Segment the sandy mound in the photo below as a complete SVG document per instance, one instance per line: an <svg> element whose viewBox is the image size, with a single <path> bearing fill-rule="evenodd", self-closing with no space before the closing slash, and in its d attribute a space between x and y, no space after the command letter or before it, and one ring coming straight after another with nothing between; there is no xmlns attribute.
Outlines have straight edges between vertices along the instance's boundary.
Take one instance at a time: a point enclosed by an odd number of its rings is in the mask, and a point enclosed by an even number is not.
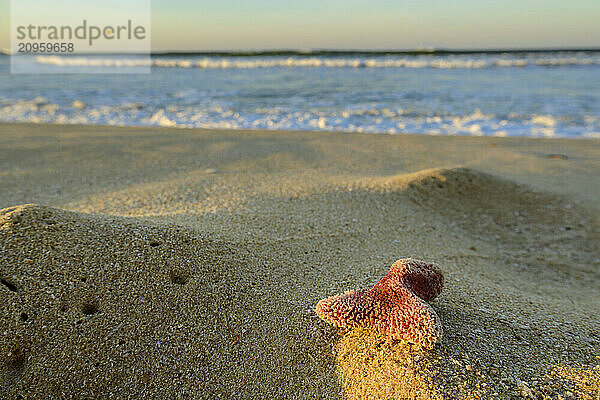
<svg viewBox="0 0 600 400"><path fill-rule="evenodd" d="M594 374L600 342L598 258L600 238L598 220L589 212L567 200L470 169L454 168L422 171L416 174L370 178L301 196L265 198L235 212L199 215L184 227L153 220L82 214L28 204L0 211L0 297L3 334L0 338L0 389L9 395L106 397L193 398L338 398L342 388L347 399L386 398L509 398L513 396L582 396L593 392L598 377ZM369 286L381 278L395 259L411 256L438 262L447 277L446 289L433 305L444 326L445 338L432 352L422 353L368 330L355 330L340 337L312 311L318 300L349 289Z"/></svg>
<svg viewBox="0 0 600 400"><path fill-rule="evenodd" d="M211 241L199 233L174 227L141 225L134 220L81 214L33 205L25 205L2 210L0 216L0 298L3 333L0 337L0 390L10 398L29 395L35 397L68 397L71 393L83 397L104 398L110 395L122 398L213 398L218 394L231 398L292 397L298 393L320 390L338 392L331 367L313 356L325 352L315 345L323 341L307 314L284 303L284 292L268 294L269 285L264 282L274 270L239 244Z"/></svg>
<svg viewBox="0 0 600 400"><path fill-rule="evenodd" d="M598 242L586 240L588 236L595 237L599 235L600 219L597 214L579 207L570 199L537 191L526 185L517 184L499 177L467 168L438 168L381 180L378 185L386 190L405 194L418 205L443 218L449 225L459 227L467 236L487 240L505 251L510 250L520 263L527 263L533 259L542 260L550 267L559 267L560 262L555 256L571 252L563 274L583 272L590 274L589 278L600 278L600 272L596 266L588 262L600 249Z"/></svg>

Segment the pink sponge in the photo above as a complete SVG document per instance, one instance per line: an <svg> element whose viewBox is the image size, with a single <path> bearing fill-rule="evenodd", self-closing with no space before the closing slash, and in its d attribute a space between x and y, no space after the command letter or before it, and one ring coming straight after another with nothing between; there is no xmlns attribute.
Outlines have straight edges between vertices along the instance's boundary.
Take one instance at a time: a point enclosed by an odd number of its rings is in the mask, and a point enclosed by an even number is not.
<svg viewBox="0 0 600 400"><path fill-rule="evenodd" d="M442 337L442 328L438 317L432 307L425 302L435 299L441 292L445 281L443 275L438 265L408 258L398 260L392 265L388 274L384 277L373 287L369 289L353 290L320 301L316 307L316 311L320 318L337 327L346 328L368 325L388 334L394 338L404 340L426 348L431 348Z"/></svg>

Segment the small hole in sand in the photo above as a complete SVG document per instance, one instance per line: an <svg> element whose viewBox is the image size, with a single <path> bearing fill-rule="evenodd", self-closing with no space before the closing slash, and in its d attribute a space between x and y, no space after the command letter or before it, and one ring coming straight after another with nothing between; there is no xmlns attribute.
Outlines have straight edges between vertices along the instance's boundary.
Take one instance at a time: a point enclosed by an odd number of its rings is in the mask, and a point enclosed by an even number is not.
<svg viewBox="0 0 600 400"><path fill-rule="evenodd" d="M84 283L87 281L87 278L83 277L82 279L81 277L81 282L85 282Z"/></svg>
<svg viewBox="0 0 600 400"><path fill-rule="evenodd" d="M150 246L152 247L156 247L160 245L161 243L157 240L153 240L150 242Z"/></svg>
<svg viewBox="0 0 600 400"><path fill-rule="evenodd" d="M121 339L122 340L119 340L118 344L120 345L124 345L125 344L125 340Z"/></svg>
<svg viewBox="0 0 600 400"><path fill-rule="evenodd" d="M16 370L20 370L24 367L25 361L25 355L22 349L18 348L15 349L9 353L8 366Z"/></svg>
<svg viewBox="0 0 600 400"><path fill-rule="evenodd" d="M97 311L98 313L98 307L95 303L91 302L87 302L82 304L82 312L86 315L91 315L96 313Z"/></svg>
<svg viewBox="0 0 600 400"><path fill-rule="evenodd" d="M180 271L171 271L170 274L170 278L172 283L181 285L185 285L187 283L188 279L188 278L184 272Z"/></svg>
<svg viewBox="0 0 600 400"><path fill-rule="evenodd" d="M24 322L28 320L29 318L28 314L24 312L20 314L20 320Z"/></svg>
<svg viewBox="0 0 600 400"><path fill-rule="evenodd" d="M0 283L6 287L12 292L17 292L17 287L12 283L2 278L0 278Z"/></svg>

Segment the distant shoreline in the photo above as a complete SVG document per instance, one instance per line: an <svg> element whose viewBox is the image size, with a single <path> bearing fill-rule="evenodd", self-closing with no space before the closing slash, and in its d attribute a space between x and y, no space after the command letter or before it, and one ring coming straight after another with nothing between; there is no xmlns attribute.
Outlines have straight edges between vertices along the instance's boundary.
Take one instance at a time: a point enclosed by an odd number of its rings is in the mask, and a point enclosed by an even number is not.
<svg viewBox="0 0 600 400"><path fill-rule="evenodd" d="M201 52L191 51L174 51L152 52L152 56L177 56L184 55L191 56L195 55L204 56L268 56L339 56L360 55L367 56L404 55L434 55L489 54L515 53L519 54L532 53L580 52L600 52L600 47L594 48L560 48L552 49L550 48L532 49L433 49L391 50L333 50L327 49L305 50L266 50L244 51L205 51Z"/></svg>
<svg viewBox="0 0 600 400"><path fill-rule="evenodd" d="M509 53L514 54L534 54L557 53L577 53L581 52L592 53L600 53L600 47L563 47L559 48L509 48L487 49L432 49L388 50L368 50L364 49L348 50L323 49L305 50L284 49L264 50L233 50L211 51L188 51L178 50L156 51L151 52L151 56L160 57L193 56L222 57L234 57L303 56L416 56L430 55L434 56L467 55L474 55L479 54L484 55ZM119 55L119 53L87 53L79 52L74 56L89 55ZM0 56L10 56L10 51L7 49L2 49ZM127 55L134 55L137 53L127 53Z"/></svg>

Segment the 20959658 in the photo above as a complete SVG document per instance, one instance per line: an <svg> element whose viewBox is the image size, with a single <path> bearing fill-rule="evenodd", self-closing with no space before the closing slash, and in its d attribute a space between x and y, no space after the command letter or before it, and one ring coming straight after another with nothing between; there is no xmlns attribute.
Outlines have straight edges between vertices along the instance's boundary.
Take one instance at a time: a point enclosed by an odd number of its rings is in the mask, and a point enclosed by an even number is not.
<svg viewBox="0 0 600 400"><path fill-rule="evenodd" d="M74 52L74 44L70 42L60 42L52 43L48 42L36 43L23 42L18 44L18 52L21 53L70 53Z"/></svg>

